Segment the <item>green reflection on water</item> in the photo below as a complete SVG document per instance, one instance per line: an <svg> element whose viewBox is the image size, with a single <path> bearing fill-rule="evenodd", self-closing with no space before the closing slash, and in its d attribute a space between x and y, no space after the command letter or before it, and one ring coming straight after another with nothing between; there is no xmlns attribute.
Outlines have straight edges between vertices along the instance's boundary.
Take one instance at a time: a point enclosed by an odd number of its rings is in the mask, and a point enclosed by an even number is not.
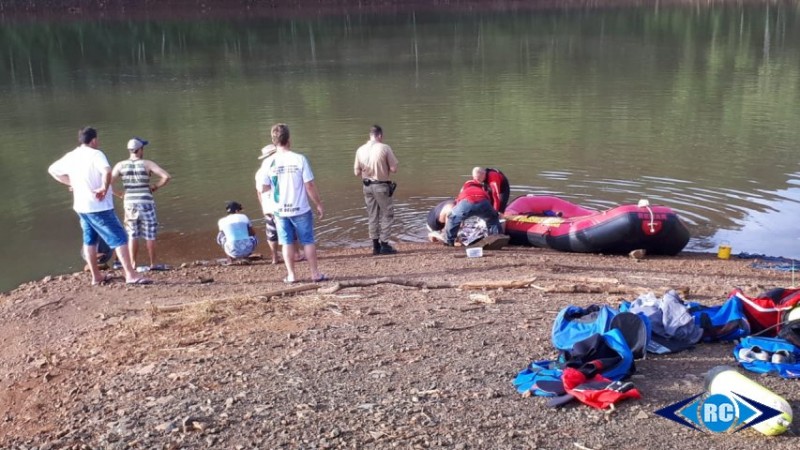
<svg viewBox="0 0 800 450"><path fill-rule="evenodd" d="M309 155L331 217L321 227L323 242L356 242L365 238L360 190L350 172L353 154L373 122L382 124L401 161L400 181L406 234L416 236L417 217L439 197L453 194L474 164L499 166L509 175L516 192L555 192L599 206L637 200L641 195L663 200L685 214L700 239L720 227L734 228L752 211L769 209L770 194L785 187L796 171L800 36L797 6L765 6L518 13L355 15L306 20L99 22L4 24L0 31L0 132L5 137L0 158L2 228L16 238L3 244L3 266L11 268L0 280L0 290L50 271L63 271L77 265L78 232L66 191L46 177L46 166L74 146L76 129L88 123L99 127L102 146L112 163L126 157L125 142L134 134L152 140L147 154L169 170L176 180L158 196L159 216L166 232L211 230L227 199L238 198L253 217L258 212L251 181L269 124L283 120L292 126L294 147ZM208 255L216 254L209 239Z"/></svg>

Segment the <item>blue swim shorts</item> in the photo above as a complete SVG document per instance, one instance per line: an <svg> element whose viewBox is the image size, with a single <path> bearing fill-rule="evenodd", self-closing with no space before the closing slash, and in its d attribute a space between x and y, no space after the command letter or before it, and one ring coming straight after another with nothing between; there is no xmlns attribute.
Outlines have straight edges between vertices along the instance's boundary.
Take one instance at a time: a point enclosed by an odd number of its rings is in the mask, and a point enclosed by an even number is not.
<svg viewBox="0 0 800 450"><path fill-rule="evenodd" d="M243 239L229 241L223 232L221 230L217 236L217 243L221 245L226 255L232 258L246 258L250 256L256 248L258 241L254 236L248 236L247 238Z"/></svg>
<svg viewBox="0 0 800 450"><path fill-rule="evenodd" d="M114 209L109 210L91 213L78 213L83 236L83 241L84 245L96 245L100 236L112 250L127 243L128 238L124 228L116 215Z"/></svg>
<svg viewBox="0 0 800 450"><path fill-rule="evenodd" d="M275 219L278 235L278 240L281 245L287 245L293 243L296 237L302 245L315 244L313 221L313 215L311 211L297 216L287 217L282 217L276 216Z"/></svg>

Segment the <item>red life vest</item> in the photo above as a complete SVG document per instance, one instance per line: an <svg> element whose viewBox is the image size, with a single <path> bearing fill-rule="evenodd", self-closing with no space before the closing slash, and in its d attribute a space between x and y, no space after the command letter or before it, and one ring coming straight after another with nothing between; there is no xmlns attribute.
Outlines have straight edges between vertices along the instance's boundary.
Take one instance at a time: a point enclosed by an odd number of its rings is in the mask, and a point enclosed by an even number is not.
<svg viewBox="0 0 800 450"><path fill-rule="evenodd" d="M473 180L465 182L458 197L456 199L456 204L463 200L465 200L471 203L478 203L484 200L491 202L490 197L484 189L482 184Z"/></svg>
<svg viewBox="0 0 800 450"><path fill-rule="evenodd" d="M489 186L491 194L491 202L496 210L500 211L505 206L502 202L502 195L504 190L509 190L509 186L508 181L503 173L495 169L488 168L486 171L486 176L485 183ZM506 203L508 198L506 197Z"/></svg>

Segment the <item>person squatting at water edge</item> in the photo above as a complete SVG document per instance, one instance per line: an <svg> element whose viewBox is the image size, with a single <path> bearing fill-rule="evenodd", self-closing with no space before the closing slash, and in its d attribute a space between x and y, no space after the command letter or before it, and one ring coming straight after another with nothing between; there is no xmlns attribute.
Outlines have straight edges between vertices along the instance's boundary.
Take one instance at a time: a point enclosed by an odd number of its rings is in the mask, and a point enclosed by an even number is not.
<svg viewBox="0 0 800 450"><path fill-rule="evenodd" d="M258 200L261 205L265 220L265 230L268 246L271 253L271 263L276 265L279 261L278 235L274 217L275 203L270 195L263 195L269 187L268 174L269 167L273 164L277 148L274 144L270 144L262 148L261 155L257 158L263 161L255 175L255 183ZM297 240L295 239L294 243L296 254L295 261L301 261L305 260L304 251L300 248Z"/></svg>
<svg viewBox="0 0 800 450"><path fill-rule="evenodd" d="M327 281L327 277L318 270L313 222L314 218L309 204L309 200L315 205L320 219L325 214L310 166L305 156L292 151L289 128L286 124L278 123L271 128L272 142L277 148L273 163L270 164L262 195L271 195L275 205L275 219L279 243L283 246L282 250L287 273L284 283L294 283L296 279L294 270L295 260L295 246L291 244L297 239L304 247L311 272L313 282Z"/></svg>
<svg viewBox="0 0 800 450"><path fill-rule="evenodd" d="M383 131L379 125L372 125L369 134L369 140L357 149L354 164L354 175L362 179L363 193L369 220L368 225L369 235L373 245L373 255L386 254L393 254L397 251L388 243L394 218L393 198L392 197L397 184L390 180L390 173L397 173L398 161L389 145L383 143Z"/></svg>
<svg viewBox="0 0 800 450"><path fill-rule="evenodd" d="M445 238L443 233L446 226L447 218L455 204L455 199L449 198L439 203L429 211L427 218L428 238L430 242L445 242Z"/></svg>
<svg viewBox="0 0 800 450"><path fill-rule="evenodd" d="M489 195L484 189L482 183L476 181L472 179L465 182L446 221L444 246L454 246L459 228L464 220L472 216L476 216L485 220L488 228L489 235L501 234L501 226L498 213L492 206Z"/></svg>
<svg viewBox="0 0 800 450"><path fill-rule="evenodd" d="M229 201L226 206L227 215L218 221L219 232L217 236L217 242L223 249L228 259L229 263L236 259L244 259L250 256L254 250L257 244L257 240L249 218L241 212L243 208L241 204L235 201Z"/></svg>
<svg viewBox="0 0 800 450"><path fill-rule="evenodd" d="M91 285L102 284L110 280L101 275L97 262L97 244L100 237L116 252L121 263L127 284L149 284L153 281L138 276L131 262L127 241L128 237L114 210L113 199L113 191L111 185L112 170L104 153L98 149L99 143L97 131L91 127L84 127L79 132L79 146L52 164L48 169L49 174L57 181L69 187L73 194L73 208L79 218L83 238L84 252L92 277Z"/></svg>
<svg viewBox="0 0 800 450"><path fill-rule="evenodd" d="M144 238L149 259L149 266L144 267L149 270L162 270L167 268L163 265L156 265L155 260L156 253L155 248L158 223L153 194L170 182L171 178L170 174L153 161L144 159L144 148L149 141L134 137L128 141L127 148L130 154L129 159L117 163L112 170L112 182L121 177L124 190L125 227L128 234L128 242L132 265L136 268L136 262L138 250L138 238ZM154 173L159 178L158 182L151 185L151 177Z"/></svg>
<svg viewBox="0 0 800 450"><path fill-rule="evenodd" d="M499 169L476 167L472 171L473 176L473 180L483 184L488 191L491 197L491 202L494 209L503 215L510 198L510 184L506 176Z"/></svg>

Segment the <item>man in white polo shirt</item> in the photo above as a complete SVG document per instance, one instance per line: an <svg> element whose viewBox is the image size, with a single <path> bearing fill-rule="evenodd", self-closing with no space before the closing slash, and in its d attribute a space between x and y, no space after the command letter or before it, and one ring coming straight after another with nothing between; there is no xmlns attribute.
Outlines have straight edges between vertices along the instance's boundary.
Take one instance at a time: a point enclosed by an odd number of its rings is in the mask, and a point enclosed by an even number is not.
<svg viewBox="0 0 800 450"><path fill-rule="evenodd" d="M96 130L88 126L79 131L79 146L65 155L49 167L48 172L55 180L69 187L73 194L73 208L78 215L82 229L84 250L92 277L91 285L98 285L109 281L100 273L97 262L97 245L100 237L112 248L116 250L117 256L123 267L127 284L151 284L151 280L139 277L131 264L127 241L127 235L114 211L113 198L111 194L111 168L104 153L97 148L99 144Z"/></svg>

